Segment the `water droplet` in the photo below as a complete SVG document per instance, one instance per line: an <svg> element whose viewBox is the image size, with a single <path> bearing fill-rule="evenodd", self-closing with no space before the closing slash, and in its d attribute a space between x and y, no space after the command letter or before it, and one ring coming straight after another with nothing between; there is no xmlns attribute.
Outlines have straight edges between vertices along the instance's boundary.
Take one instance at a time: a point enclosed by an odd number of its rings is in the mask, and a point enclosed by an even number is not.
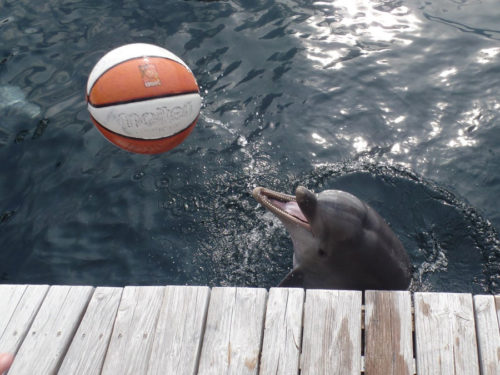
<svg viewBox="0 0 500 375"><path fill-rule="evenodd" d="M145 173L142 171L137 171L133 176L133 180L136 180L137 181L141 179L145 176Z"/></svg>

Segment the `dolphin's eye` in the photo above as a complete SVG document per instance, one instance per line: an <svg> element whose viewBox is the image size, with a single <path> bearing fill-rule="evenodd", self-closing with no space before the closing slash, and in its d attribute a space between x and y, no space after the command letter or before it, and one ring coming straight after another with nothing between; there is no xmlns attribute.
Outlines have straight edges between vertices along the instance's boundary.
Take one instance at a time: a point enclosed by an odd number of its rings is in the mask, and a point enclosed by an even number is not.
<svg viewBox="0 0 500 375"><path fill-rule="evenodd" d="M321 257L325 257L327 255L325 251L321 248L318 250L318 255Z"/></svg>

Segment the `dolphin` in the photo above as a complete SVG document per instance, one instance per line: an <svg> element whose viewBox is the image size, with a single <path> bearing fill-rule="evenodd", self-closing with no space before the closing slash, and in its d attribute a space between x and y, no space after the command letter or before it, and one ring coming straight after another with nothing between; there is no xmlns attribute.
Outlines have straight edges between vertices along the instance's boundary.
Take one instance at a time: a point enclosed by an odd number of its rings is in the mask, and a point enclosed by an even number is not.
<svg viewBox="0 0 500 375"><path fill-rule="evenodd" d="M393 290L404 290L408 288L411 280L411 266L409 257L400 241L379 214L367 204L351 194L340 190L328 190L316 194L299 185L294 196L280 193L261 187L255 188L252 194L259 203L279 218L291 236L294 250L292 271L278 285L284 287L299 287L309 289L339 289L362 290L372 289Z"/></svg>

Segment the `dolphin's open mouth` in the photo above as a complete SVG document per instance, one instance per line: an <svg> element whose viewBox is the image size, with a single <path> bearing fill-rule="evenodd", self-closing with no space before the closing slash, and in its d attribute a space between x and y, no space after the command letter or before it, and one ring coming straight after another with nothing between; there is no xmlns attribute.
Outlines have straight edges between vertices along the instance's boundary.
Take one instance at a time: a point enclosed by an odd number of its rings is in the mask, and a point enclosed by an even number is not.
<svg viewBox="0 0 500 375"><path fill-rule="evenodd" d="M309 231L311 230L310 225L306 217L301 210L298 204L295 196L285 194L277 192L262 187L258 187L253 190L252 194L257 201L267 209L277 216L282 220L302 226Z"/></svg>

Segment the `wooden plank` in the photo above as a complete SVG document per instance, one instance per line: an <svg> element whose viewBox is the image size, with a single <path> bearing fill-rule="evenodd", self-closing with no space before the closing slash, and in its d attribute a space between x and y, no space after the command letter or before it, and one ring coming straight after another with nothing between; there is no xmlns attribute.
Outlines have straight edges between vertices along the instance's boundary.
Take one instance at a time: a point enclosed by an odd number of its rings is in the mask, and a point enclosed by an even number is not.
<svg viewBox="0 0 500 375"><path fill-rule="evenodd" d="M113 288L99 287L95 291L90 302L80 325L67 352L58 374L61 375L75 375L79 374L86 375L100 374L110 339L122 292L122 288Z"/></svg>
<svg viewBox="0 0 500 375"><path fill-rule="evenodd" d="M33 322L29 331L16 356L8 375L25 374L51 374L56 372L71 341L91 296L93 288L84 286L51 286Z"/></svg>
<svg viewBox="0 0 500 375"><path fill-rule="evenodd" d="M496 375L500 374L500 329L495 304L495 297L492 295L476 295L474 298L474 309L476 321L476 325L479 350L479 359L481 374L486 375Z"/></svg>
<svg viewBox="0 0 500 375"><path fill-rule="evenodd" d="M16 354L28 331L30 326L44 299L49 288L48 285L5 285L0 287L0 301L3 301L0 305L0 353L5 352Z"/></svg>
<svg viewBox="0 0 500 375"><path fill-rule="evenodd" d="M500 326L500 295L496 295L495 298L495 304L496 306L497 318Z"/></svg>
<svg viewBox="0 0 500 375"><path fill-rule="evenodd" d="M145 374L150 357L159 310L162 302L164 287L125 287L122 296L108 349L103 366L102 374Z"/></svg>
<svg viewBox="0 0 500 375"><path fill-rule="evenodd" d="M304 314L304 325L301 364L301 375L340 374L338 375L354 374L359 375L361 371L361 314L362 294L358 291L314 290L306 290L306 296Z"/></svg>
<svg viewBox="0 0 500 375"><path fill-rule="evenodd" d="M270 288L265 321L264 337L261 358L260 375L296 375L299 371L299 361L301 348L302 334L302 324L304 297L304 289Z"/></svg>
<svg viewBox="0 0 500 375"><path fill-rule="evenodd" d="M417 374L464 374L468 375L479 374L479 366L476 339L472 297L470 294L454 293L414 293L415 309L416 360Z"/></svg>
<svg viewBox="0 0 500 375"><path fill-rule="evenodd" d="M212 290L198 372L199 375L214 374L237 375L258 374L258 362L261 346L267 290L263 289L251 288L213 288Z"/></svg>
<svg viewBox="0 0 500 375"><path fill-rule="evenodd" d="M27 285L0 285L0 337L1 337L11 318L23 294L27 287Z"/></svg>
<svg viewBox="0 0 500 375"><path fill-rule="evenodd" d="M197 370L210 293L210 289L206 287L168 286L164 292L163 300L154 338L151 358L148 368L148 375L172 374L181 375L195 375Z"/></svg>
<svg viewBox="0 0 500 375"><path fill-rule="evenodd" d="M411 300L411 292L403 291L365 291L365 375L413 374L413 354L412 331Z"/></svg>

